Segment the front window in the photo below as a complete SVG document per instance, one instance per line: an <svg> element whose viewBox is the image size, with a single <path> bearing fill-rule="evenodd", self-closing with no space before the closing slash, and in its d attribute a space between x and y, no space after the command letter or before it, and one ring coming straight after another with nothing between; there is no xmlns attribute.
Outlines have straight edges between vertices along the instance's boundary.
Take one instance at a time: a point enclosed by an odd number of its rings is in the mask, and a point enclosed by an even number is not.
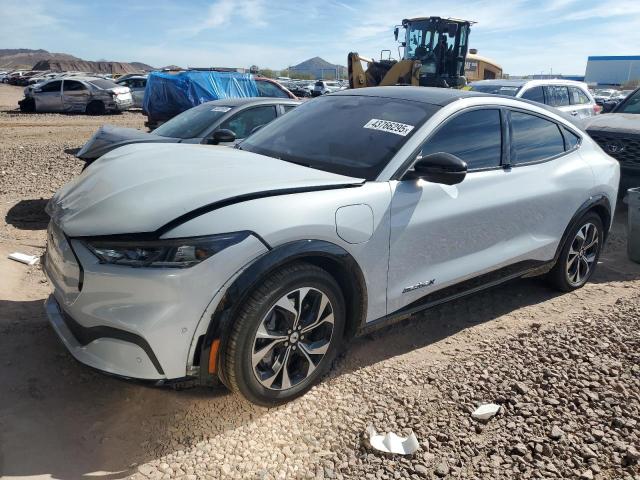
<svg viewBox="0 0 640 480"><path fill-rule="evenodd" d="M407 41L405 57L409 59L417 58L419 59L423 58L433 51L434 45L433 46L434 30L433 25L429 22L414 22L416 23L411 23L407 30Z"/></svg>
<svg viewBox="0 0 640 480"><path fill-rule="evenodd" d="M500 83L479 83L477 84L471 84L469 89L472 91L475 91L483 93L503 95L512 96L516 96L522 86L515 85L511 85Z"/></svg>
<svg viewBox="0 0 640 480"><path fill-rule="evenodd" d="M343 175L374 180L403 145L419 127L441 107L399 99L351 95L321 97L306 103L255 133L239 145L241 149L326 171Z"/></svg>
<svg viewBox="0 0 640 480"><path fill-rule="evenodd" d="M185 111L166 122L152 132L152 134L165 137L185 139L202 137L204 131L210 127L219 119L229 111L232 107L221 105L213 105L209 103L205 103Z"/></svg>
<svg viewBox="0 0 640 480"><path fill-rule="evenodd" d="M615 110L615 113L623 113L640 114L640 89L636 93L627 98L620 106L620 108Z"/></svg>

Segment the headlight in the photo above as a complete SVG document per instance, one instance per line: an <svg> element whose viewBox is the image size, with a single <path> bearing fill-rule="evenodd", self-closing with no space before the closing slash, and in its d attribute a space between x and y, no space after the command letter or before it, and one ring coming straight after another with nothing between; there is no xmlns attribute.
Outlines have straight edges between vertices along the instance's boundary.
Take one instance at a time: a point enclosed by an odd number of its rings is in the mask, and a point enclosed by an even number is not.
<svg viewBox="0 0 640 480"><path fill-rule="evenodd" d="M175 239L144 241L136 241L104 240L100 239L86 240L85 244L94 255L103 263L135 267L178 268L185 268L193 266L207 259L230 246L239 243L249 236L251 232L237 232L225 234Z"/></svg>

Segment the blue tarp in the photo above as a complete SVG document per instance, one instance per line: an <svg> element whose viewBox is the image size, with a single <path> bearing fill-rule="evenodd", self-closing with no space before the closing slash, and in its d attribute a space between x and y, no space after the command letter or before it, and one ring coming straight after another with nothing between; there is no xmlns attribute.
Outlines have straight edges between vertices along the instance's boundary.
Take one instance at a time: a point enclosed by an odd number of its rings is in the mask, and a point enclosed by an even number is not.
<svg viewBox="0 0 640 480"><path fill-rule="evenodd" d="M143 102L143 111L150 118L162 120L168 119L188 109L205 102L226 98L255 97L260 96L253 75L233 72L201 71L186 71L175 74L160 72L150 72L147 82Z"/></svg>

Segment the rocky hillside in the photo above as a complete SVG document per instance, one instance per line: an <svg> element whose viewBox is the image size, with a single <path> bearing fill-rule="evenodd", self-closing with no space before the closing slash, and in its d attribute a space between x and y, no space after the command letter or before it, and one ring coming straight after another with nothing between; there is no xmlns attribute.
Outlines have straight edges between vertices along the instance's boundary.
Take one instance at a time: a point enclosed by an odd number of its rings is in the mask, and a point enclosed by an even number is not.
<svg viewBox="0 0 640 480"><path fill-rule="evenodd" d="M340 65L333 64L319 57L314 57L289 68L290 70L311 75L314 78L323 78L328 79L334 78L337 69L339 78L345 78L347 75L347 68Z"/></svg>
<svg viewBox="0 0 640 480"><path fill-rule="evenodd" d="M77 57L63 53L53 53L40 49L36 50L26 49L0 49L0 69L32 68L37 63L42 61L55 60L74 61L79 60Z"/></svg>

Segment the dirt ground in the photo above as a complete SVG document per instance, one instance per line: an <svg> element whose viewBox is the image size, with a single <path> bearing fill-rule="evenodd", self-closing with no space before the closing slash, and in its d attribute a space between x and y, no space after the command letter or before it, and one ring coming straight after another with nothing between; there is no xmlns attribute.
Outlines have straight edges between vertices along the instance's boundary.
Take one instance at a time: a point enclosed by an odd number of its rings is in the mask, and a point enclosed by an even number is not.
<svg viewBox="0 0 640 480"><path fill-rule="evenodd" d="M303 398L274 409L256 407L223 389L198 388L184 391L148 387L108 377L77 363L65 350L48 324L42 304L51 291L39 266L29 267L6 259L13 250L38 255L44 252L47 218L43 208L53 192L80 172L82 165L72 154L104 123L143 128L143 116L136 112L100 117L53 114L23 114L15 110L21 89L0 84L0 236L0 476L4 478L109 479L124 478L436 478L640 478L637 454L640 447L640 266L626 259L625 211L622 207L593 281L577 292L560 296L536 279L521 280L439 307L385 331L355 340L324 381ZM411 457L376 455L362 439L367 423L379 430L407 434L411 428L421 441L421 450ZM471 421L469 413L479 402L494 401L504 406L500 415L485 426Z"/></svg>

